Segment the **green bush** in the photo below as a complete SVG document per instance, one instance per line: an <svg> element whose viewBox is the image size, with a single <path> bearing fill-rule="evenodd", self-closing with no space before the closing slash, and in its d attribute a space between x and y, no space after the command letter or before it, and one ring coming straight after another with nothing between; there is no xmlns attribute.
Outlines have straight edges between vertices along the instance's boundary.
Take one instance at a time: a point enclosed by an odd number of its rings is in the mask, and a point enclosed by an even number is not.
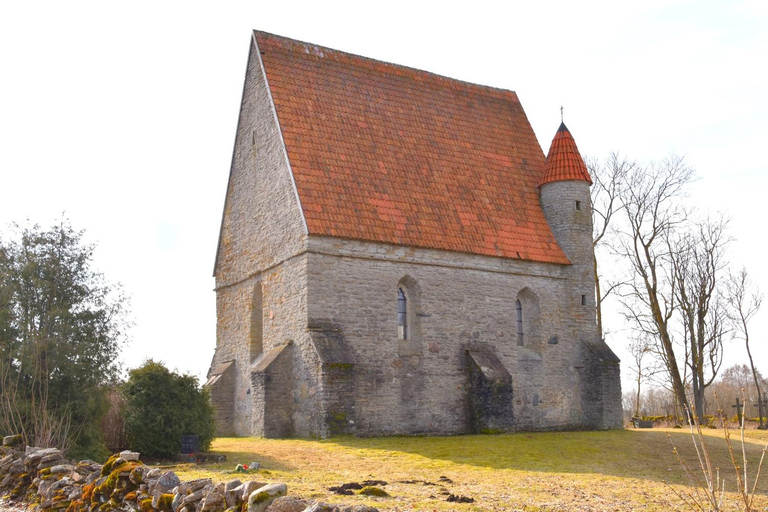
<svg viewBox="0 0 768 512"><path fill-rule="evenodd" d="M182 435L199 435L202 450L209 449L214 433L214 417L207 390L200 389L196 377L189 375L182 375L170 371L162 364L148 359L143 365L129 372L129 378L124 387L124 393L126 401L125 418L126 434L130 448L150 457L167 458L174 457L180 452Z"/></svg>

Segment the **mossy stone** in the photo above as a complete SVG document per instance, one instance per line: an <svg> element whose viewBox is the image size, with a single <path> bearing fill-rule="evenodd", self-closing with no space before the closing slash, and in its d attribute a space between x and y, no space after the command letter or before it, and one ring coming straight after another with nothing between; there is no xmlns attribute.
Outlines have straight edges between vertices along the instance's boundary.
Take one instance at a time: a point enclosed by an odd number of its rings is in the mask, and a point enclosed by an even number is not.
<svg viewBox="0 0 768 512"><path fill-rule="evenodd" d="M372 486L366 486L361 489L358 493L362 495L372 496L377 497L389 497L390 495L384 490L378 487Z"/></svg>

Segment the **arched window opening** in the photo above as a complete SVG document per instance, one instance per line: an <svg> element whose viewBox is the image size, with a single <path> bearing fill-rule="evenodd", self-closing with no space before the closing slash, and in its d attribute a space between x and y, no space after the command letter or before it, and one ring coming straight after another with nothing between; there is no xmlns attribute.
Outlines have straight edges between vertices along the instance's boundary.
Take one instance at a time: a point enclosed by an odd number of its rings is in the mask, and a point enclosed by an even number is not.
<svg viewBox="0 0 768 512"><path fill-rule="evenodd" d="M517 339L518 346L524 346L524 339L523 316L523 309L520 300L517 300L515 304L516 310Z"/></svg>
<svg viewBox="0 0 768 512"><path fill-rule="evenodd" d="M399 339L407 339L407 299L405 293L402 288L398 288L397 323L398 321L398 335Z"/></svg>

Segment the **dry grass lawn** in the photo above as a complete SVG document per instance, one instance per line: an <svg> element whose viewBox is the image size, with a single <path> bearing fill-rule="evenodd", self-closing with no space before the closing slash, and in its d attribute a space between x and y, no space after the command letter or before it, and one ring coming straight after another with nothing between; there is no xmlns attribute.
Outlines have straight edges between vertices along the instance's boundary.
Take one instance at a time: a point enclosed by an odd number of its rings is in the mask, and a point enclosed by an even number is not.
<svg viewBox="0 0 768 512"><path fill-rule="evenodd" d="M694 468L698 468L690 434L679 429L627 430L601 432L520 433L497 435L442 437L333 438L328 440L275 440L255 438L225 438L214 441L213 452L227 455L228 463L203 465L181 465L175 469L182 479L211 477L218 481L235 478L286 482L291 495L322 500L331 503L368 504L383 510L520 510L524 511L557 510L611 511L618 510L687 510L671 489L681 493L692 489L672 451L669 435L684 459ZM728 493L726 510L738 510L734 472L721 431L707 430L706 435L715 465L721 468ZM329 491L328 487L367 479L387 481L384 488L392 497L338 496ZM752 479L768 435L766 431L749 431L746 443ZM765 466L754 511L768 510L768 467ZM236 464L259 460L262 470L252 475L235 475L228 473ZM470 504L446 502L447 493L470 497L476 501ZM734 445L740 455L741 443L735 440Z"/></svg>

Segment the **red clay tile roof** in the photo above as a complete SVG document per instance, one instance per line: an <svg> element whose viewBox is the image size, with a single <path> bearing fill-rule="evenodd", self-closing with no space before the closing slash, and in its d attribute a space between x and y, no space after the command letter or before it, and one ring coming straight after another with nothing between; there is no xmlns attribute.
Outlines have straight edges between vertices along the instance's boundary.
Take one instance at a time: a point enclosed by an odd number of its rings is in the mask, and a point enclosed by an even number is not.
<svg viewBox="0 0 768 512"><path fill-rule="evenodd" d="M579 152L574 139L564 123L561 124L552 142L546 160L544 176L540 184L550 183L558 181L577 180L586 181L592 185L592 181L585 164Z"/></svg>
<svg viewBox="0 0 768 512"><path fill-rule="evenodd" d="M544 156L515 93L458 81L425 72L328 49L261 32L255 32L309 233L510 258L565 264L570 262L558 246L540 207L537 186L544 170Z"/></svg>

